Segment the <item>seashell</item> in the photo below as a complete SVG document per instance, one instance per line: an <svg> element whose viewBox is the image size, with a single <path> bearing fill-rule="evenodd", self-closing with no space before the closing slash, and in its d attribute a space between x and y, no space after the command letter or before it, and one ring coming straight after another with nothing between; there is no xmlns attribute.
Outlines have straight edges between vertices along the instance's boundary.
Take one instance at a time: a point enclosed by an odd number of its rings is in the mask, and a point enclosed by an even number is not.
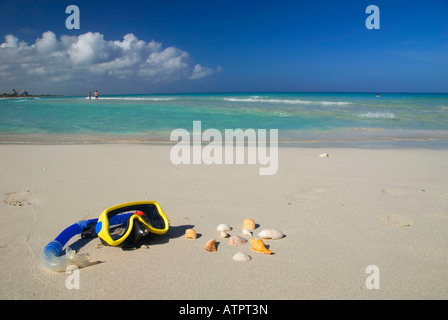
<svg viewBox="0 0 448 320"><path fill-rule="evenodd" d="M213 239L211 240L210 240L206 243L205 250L210 252L214 252L217 251L216 248L215 240Z"/></svg>
<svg viewBox="0 0 448 320"><path fill-rule="evenodd" d="M218 224L217 230L221 232L222 231L230 231L231 229L232 228L225 224L220 224L219 226Z"/></svg>
<svg viewBox="0 0 448 320"><path fill-rule="evenodd" d="M252 234L248 229L244 228L243 228L242 232L244 236L245 235L252 236Z"/></svg>
<svg viewBox="0 0 448 320"><path fill-rule="evenodd" d="M248 241L247 240L237 235L233 236L231 236L228 241L228 245L233 245L235 246L244 244Z"/></svg>
<svg viewBox="0 0 448 320"><path fill-rule="evenodd" d="M185 233L185 237L188 239L196 239L197 235L194 229L187 229Z"/></svg>
<svg viewBox="0 0 448 320"><path fill-rule="evenodd" d="M326 158L330 157L328 153L323 153L318 156L321 158Z"/></svg>
<svg viewBox="0 0 448 320"><path fill-rule="evenodd" d="M243 221L243 229L248 229L246 230L253 231L255 228L255 223L253 219L248 218Z"/></svg>
<svg viewBox="0 0 448 320"><path fill-rule="evenodd" d="M268 250L265 246L264 242L260 239L256 239L254 238L250 240L250 242L252 245L252 251L262 254L268 254L268 255L272 253L272 251Z"/></svg>
<svg viewBox="0 0 448 320"><path fill-rule="evenodd" d="M276 229L265 229L258 233L258 235L259 237L265 239L270 239L274 240L283 238L283 236L284 236L282 232Z"/></svg>
<svg viewBox="0 0 448 320"><path fill-rule="evenodd" d="M242 252L237 252L233 257L234 260L239 262L243 261L247 261L251 260L251 257L248 255Z"/></svg>
<svg viewBox="0 0 448 320"><path fill-rule="evenodd" d="M220 234L221 238L227 238L228 235L225 231L221 231Z"/></svg>

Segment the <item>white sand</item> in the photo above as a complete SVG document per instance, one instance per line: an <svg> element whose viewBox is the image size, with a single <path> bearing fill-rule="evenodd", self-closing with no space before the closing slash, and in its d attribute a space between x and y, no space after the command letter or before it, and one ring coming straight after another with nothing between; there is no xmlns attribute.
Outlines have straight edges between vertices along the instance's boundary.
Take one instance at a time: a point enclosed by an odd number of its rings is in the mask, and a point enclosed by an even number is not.
<svg viewBox="0 0 448 320"><path fill-rule="evenodd" d="M448 292L448 150L386 150L295 148L279 148L279 172L273 176L259 176L258 165L172 165L169 156L169 145L0 145L0 246L0 299L295 299L447 299ZM154 200L159 202L170 220L170 231L148 247L133 251L123 251L119 248L101 246L99 238L95 238L80 248L78 238L71 239L76 249L90 253L92 260L103 262L80 270L80 289L68 290L66 286L67 274L49 272L39 265L39 256L43 248L65 228L79 220L97 218L105 208L121 203L139 200ZM239 247L229 247L216 230L217 224L226 223L234 228L229 234L241 234L242 220L251 217L261 226L254 232L271 227L279 229L287 236L283 239L264 241L275 254L267 256L251 252L249 242ZM376 264L380 271L380 289L366 289L366 267ZM253 260L238 263L231 258L238 250L249 254ZM219 243L217 252L211 253L204 250L205 243L214 237ZM186 240L182 232L192 226L201 236L195 240ZM325 151L330 158L318 158Z"/></svg>

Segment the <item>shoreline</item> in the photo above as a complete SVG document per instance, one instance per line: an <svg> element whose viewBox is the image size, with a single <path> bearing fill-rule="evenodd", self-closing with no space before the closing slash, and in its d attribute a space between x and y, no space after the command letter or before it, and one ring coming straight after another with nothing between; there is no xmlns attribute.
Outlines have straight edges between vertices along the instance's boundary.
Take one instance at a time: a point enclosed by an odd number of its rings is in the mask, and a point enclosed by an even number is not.
<svg viewBox="0 0 448 320"><path fill-rule="evenodd" d="M12 96L5 96L1 95L0 98L5 99L15 99L32 98L47 98L62 97L66 97L63 95L35 95L19 96L21 95L16 96L10 95Z"/></svg>
<svg viewBox="0 0 448 320"><path fill-rule="evenodd" d="M60 94L41 94L37 95L27 94L24 95L20 94L14 94L4 93L0 95L0 98L7 99L13 99L32 98L58 98L65 97L64 95Z"/></svg>
<svg viewBox="0 0 448 320"><path fill-rule="evenodd" d="M299 140L278 140L278 147L297 148L366 148L379 149L383 148L390 149L410 149L414 148L421 149L448 149L448 137L432 138L415 138L393 137L379 137L375 139L342 140L344 139L324 140L315 139ZM160 145L173 146L179 143L176 141L171 141L164 139L150 139L145 136L136 137L132 135L106 135L101 137L90 135L40 135L0 134L0 145L92 145L112 145L116 144L143 145ZM206 141L201 141L201 145L205 146L210 143ZM243 145L247 147L248 143L246 140ZM267 143L269 146L269 139Z"/></svg>
<svg viewBox="0 0 448 320"><path fill-rule="evenodd" d="M170 146L134 144L58 145L17 145L0 145L0 193L2 197L0 205L4 218L0 228L0 253L6 262L0 271L0 298L5 299L110 299L215 300L378 299L444 299L448 291L448 270L442 267L448 263L446 235L448 231L448 191L444 172L448 172L448 150L325 148L279 148L279 171L273 176L259 176L258 165L175 165L170 162ZM39 256L45 246L67 227L79 220L98 218L103 209L122 203L140 200L153 200L159 202L170 222L169 232L150 243L147 247L132 251L102 246L98 238L83 240L74 237L68 244L82 253L89 253L95 265L80 269L80 290L66 289L67 274L49 272L40 265ZM241 235L241 225L244 218L252 218L259 226L254 233L255 238L263 228L277 228L285 234L284 239L264 241L275 254L268 256L252 253L249 242L237 248L228 245L216 230L217 225L224 222L232 227L230 235ZM371 265L378 266L381 275L380 290L371 290L366 287L366 268ZM219 242L217 253L204 251L205 243L214 237ZM238 250L247 253L252 259L246 262L236 262L231 258ZM195 240L187 240L184 235L186 228L193 228L201 235ZM321 152L329 153L330 158L319 158Z"/></svg>

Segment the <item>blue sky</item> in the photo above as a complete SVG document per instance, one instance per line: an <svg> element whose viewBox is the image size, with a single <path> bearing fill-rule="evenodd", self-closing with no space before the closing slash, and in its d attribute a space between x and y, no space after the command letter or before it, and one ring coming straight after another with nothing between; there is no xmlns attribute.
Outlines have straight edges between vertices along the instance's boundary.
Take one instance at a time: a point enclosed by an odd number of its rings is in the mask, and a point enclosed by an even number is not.
<svg viewBox="0 0 448 320"><path fill-rule="evenodd" d="M0 92L23 87L32 92L39 93L83 94L96 88L105 94L187 92L329 91L408 92L448 92L448 0L414 1L410 0L294 1L195 0L125 1L33 1L0 1ZM68 30L65 25L66 18L65 7L74 4L80 8L80 30ZM380 8L380 30L369 30L365 27L366 7L373 4Z"/></svg>

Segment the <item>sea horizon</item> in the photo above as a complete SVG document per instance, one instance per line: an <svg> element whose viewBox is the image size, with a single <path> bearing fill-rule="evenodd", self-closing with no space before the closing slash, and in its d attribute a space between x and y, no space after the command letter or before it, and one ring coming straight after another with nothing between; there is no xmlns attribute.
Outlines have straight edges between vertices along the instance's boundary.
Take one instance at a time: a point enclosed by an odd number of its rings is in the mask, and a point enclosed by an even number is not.
<svg viewBox="0 0 448 320"><path fill-rule="evenodd" d="M169 92L147 93L124 93L110 94L110 93L102 95L103 97L114 96L147 96L170 95L185 95L228 94L371 94L376 95L377 93L381 94L422 95L428 94L431 95L448 95L448 90L447 92L407 91L273 91L267 90L269 91L208 91L186 92ZM51 96L58 97L75 98L80 97L88 97L88 92L85 94L76 94L72 95L56 94L47 94L51 97ZM93 93L95 91L91 91L92 93L92 99L94 98Z"/></svg>

